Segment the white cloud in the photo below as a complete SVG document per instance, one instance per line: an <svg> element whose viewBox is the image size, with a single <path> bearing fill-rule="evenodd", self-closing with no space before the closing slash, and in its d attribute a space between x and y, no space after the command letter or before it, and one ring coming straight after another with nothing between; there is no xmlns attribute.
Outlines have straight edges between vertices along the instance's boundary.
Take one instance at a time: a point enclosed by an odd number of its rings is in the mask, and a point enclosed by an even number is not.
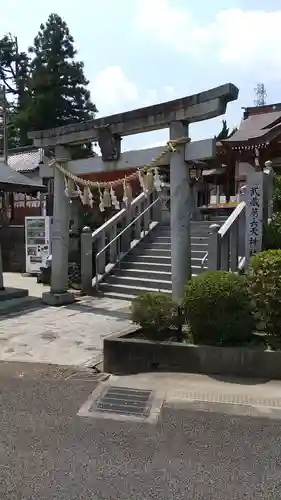
<svg viewBox="0 0 281 500"><path fill-rule="evenodd" d="M197 46L194 36L199 35L194 27L193 19L191 13L187 10L183 11L171 6L168 0L139 0L136 15L136 24L139 29L149 35L157 39L164 44L172 45L174 49L183 52L188 52L197 53ZM193 37L190 36L191 30Z"/></svg>
<svg viewBox="0 0 281 500"><path fill-rule="evenodd" d="M172 1L166 0L139 0L136 15L136 26L140 31L179 52L202 58L202 62L211 57L224 64L232 65L236 68L254 72L258 74L263 74L265 79L269 77L281 77L281 54L279 50L281 43L281 9L270 12L259 10L225 9L216 14L211 22L203 24L197 19L195 19L188 8L184 10L172 6Z"/></svg>
<svg viewBox="0 0 281 500"><path fill-rule="evenodd" d="M152 105L156 103L174 98L176 91L172 86L167 85L159 89L140 89L135 82L132 81L126 76L121 67L117 66L110 66L99 71L90 86L92 97L98 108L100 115L117 113L138 107L142 107Z"/></svg>
<svg viewBox="0 0 281 500"><path fill-rule="evenodd" d="M100 112L111 110L112 113L122 110L122 105L126 107L131 104L133 105L139 98L139 92L135 83L129 80L119 66L111 66L100 71L96 76L90 87L93 98Z"/></svg>

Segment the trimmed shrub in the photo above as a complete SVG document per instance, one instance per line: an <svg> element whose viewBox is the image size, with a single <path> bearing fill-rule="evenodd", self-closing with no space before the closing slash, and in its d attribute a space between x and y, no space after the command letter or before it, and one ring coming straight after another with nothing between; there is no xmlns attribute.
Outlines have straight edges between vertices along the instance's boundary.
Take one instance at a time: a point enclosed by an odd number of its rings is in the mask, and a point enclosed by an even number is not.
<svg viewBox="0 0 281 500"><path fill-rule="evenodd" d="M250 294L254 304L262 320L265 324L266 329L268 333L281 338L281 250L267 250L253 256L247 274Z"/></svg>
<svg viewBox="0 0 281 500"><path fill-rule="evenodd" d="M273 208L274 212L281 212L281 177L280 175L275 177L274 181L273 200Z"/></svg>
<svg viewBox="0 0 281 500"><path fill-rule="evenodd" d="M266 227L265 238L265 248L268 249L281 249L281 212L276 212L278 213L273 214L272 218L267 228Z"/></svg>
<svg viewBox="0 0 281 500"><path fill-rule="evenodd" d="M134 299L131 304L132 320L134 323L139 324L143 331L151 334L153 338L162 337L166 332L168 337L170 332L181 331L183 321L183 317L180 313L178 305L173 302L172 298L169 294L161 293L144 293Z"/></svg>
<svg viewBox="0 0 281 500"><path fill-rule="evenodd" d="M252 338L252 334L254 327L254 321L251 307L251 303L247 289L245 277L228 272L220 271L210 271L197 276L190 281L186 286L184 300L185 315L190 327L194 344L219 345L235 345L248 341Z"/></svg>

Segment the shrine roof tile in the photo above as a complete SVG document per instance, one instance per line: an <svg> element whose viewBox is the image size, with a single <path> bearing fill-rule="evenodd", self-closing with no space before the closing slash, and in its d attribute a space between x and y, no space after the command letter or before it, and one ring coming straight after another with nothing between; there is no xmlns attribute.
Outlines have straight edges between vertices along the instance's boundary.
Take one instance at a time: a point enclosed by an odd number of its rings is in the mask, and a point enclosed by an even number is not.
<svg viewBox="0 0 281 500"><path fill-rule="evenodd" d="M281 111L275 111L270 113L265 113L252 115L242 121L238 131L230 138L223 141L223 143L236 143L249 141L261 138L263 138L267 135L272 132L274 136L274 132L278 131L281 125Z"/></svg>
<svg viewBox="0 0 281 500"><path fill-rule="evenodd" d="M43 155L42 150L38 149L37 150L15 153L9 155L8 160L8 165L14 170L20 172L31 172L35 170L39 167L39 164L42 160Z"/></svg>

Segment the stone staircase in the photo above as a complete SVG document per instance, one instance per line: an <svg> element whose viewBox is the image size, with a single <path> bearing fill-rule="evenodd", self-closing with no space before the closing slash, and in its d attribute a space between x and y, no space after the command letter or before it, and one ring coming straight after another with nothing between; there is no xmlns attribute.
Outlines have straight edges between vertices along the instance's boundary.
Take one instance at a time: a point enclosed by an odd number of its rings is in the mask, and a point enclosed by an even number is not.
<svg viewBox="0 0 281 500"><path fill-rule="evenodd" d="M99 286L99 290L108 296L119 298L129 299L144 292L172 292L171 273L171 239L170 224L161 223L153 230L137 245L129 252L119 265L114 267L110 274L106 275L104 279ZM191 221L191 247L192 275L194 276L207 270L207 258L202 262L208 250L209 228L211 224L215 223L221 225L225 222L226 217L219 217L211 221Z"/></svg>

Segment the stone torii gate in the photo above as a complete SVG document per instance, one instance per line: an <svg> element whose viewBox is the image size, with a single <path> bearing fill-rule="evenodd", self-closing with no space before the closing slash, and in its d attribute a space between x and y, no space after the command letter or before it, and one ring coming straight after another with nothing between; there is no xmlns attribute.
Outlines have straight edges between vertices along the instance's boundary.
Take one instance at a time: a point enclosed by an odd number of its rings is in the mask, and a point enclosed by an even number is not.
<svg viewBox="0 0 281 500"><path fill-rule="evenodd" d="M68 146L91 141L98 141L101 149L103 162L118 161L121 149L121 137L166 128L170 129L170 140L189 136L188 127L189 123L207 120L225 113L228 102L236 100L238 96L238 88L230 83L193 95L163 103L101 118L77 124L69 125L49 130L34 132L28 134L35 146L41 148L55 148L55 155L58 162L62 163L66 170L70 158ZM179 301L182 296L184 285L190 276L190 219L189 215L190 183L190 173L186 162L189 158L188 150L192 147L191 143L178 145L175 153L171 153L170 162L171 225L172 290L174 298ZM68 254L69 232L69 201L65 193L65 180L63 175L58 169L54 167L54 214L52 244L52 267L51 292L43 295L43 300L47 303L53 305L60 305L72 302L74 298L68 291Z"/></svg>

